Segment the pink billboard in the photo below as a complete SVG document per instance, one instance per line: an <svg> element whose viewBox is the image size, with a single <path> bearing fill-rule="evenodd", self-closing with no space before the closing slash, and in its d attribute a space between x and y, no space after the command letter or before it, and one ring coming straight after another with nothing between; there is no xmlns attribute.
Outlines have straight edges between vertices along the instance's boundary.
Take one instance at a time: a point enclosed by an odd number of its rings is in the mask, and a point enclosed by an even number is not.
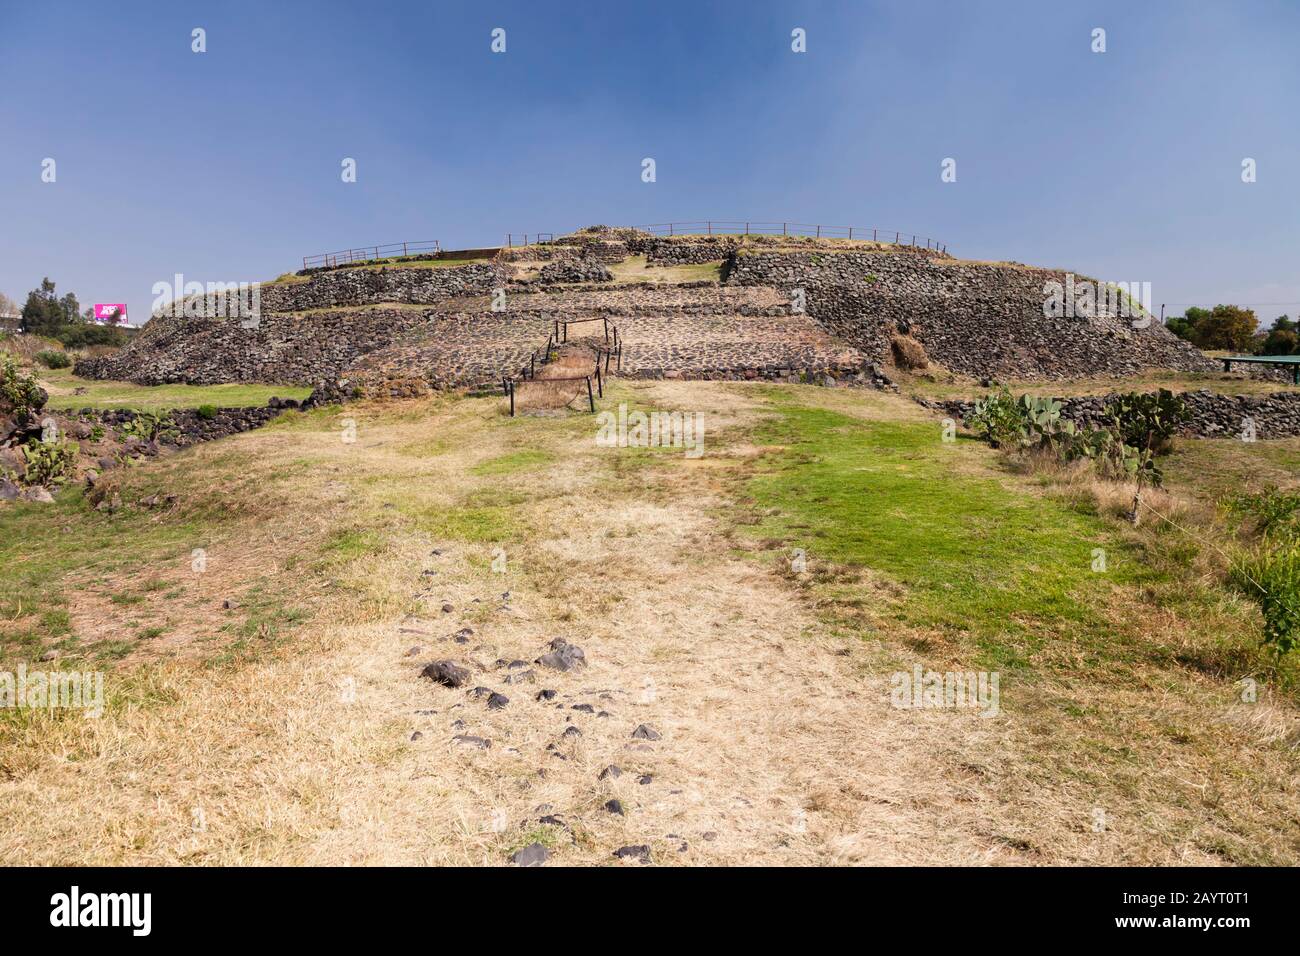
<svg viewBox="0 0 1300 956"><path fill-rule="evenodd" d="M123 303L96 303L93 314L95 321L113 323L127 323L127 305Z"/></svg>

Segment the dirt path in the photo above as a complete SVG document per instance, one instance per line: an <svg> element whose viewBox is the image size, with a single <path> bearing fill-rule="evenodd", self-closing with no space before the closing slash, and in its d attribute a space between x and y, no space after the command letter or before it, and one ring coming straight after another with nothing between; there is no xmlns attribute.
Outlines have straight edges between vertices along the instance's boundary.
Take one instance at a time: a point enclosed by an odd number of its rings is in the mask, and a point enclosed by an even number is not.
<svg viewBox="0 0 1300 956"><path fill-rule="evenodd" d="M989 794L957 768L987 730L975 717L901 715L887 704L887 676L861 644L827 637L778 572L732 556L718 517L726 475L753 451L718 438L699 461L674 460L612 481L609 449L595 447L591 420L522 423L522 428L546 428L552 461L542 469L478 482L482 493L522 499L523 520L505 548L505 573L491 570L492 542L453 543L386 516L430 513L454 499L472 466L532 445L538 435L483 425L486 405L467 403L361 423L355 448L312 431L236 438L249 455L310 457L325 484L345 473L354 494L354 520L379 529L385 547L356 566L348 583L365 599L344 601L295 639L293 649L238 668L206 672L182 661L144 672L152 704L36 731L0 789L0 859L6 862L419 863L503 864L511 851L535 841L548 845L555 863L606 863L620 846L646 846L657 864L961 863L997 859L978 814ZM582 647L588 666L565 674L532 663L556 636ZM756 405L721 386L709 387L714 428L754 415ZM451 658L473 671L466 689L446 689L418 676L434 658ZM667 408L698 400L700 385L637 385L636 398ZM467 690L481 685L510 699L496 710ZM435 438L454 450L432 457L410 453ZM486 749L455 739L460 735L492 741ZM658 739L632 736L644 724Z"/></svg>

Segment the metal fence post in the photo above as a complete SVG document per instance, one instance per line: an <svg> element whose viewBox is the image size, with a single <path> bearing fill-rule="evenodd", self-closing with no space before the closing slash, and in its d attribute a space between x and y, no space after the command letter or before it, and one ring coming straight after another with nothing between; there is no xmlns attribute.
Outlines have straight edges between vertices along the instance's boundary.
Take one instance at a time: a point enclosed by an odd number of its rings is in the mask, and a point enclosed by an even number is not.
<svg viewBox="0 0 1300 956"><path fill-rule="evenodd" d="M593 414L595 411L595 407L591 379L590 375L585 377L588 393L590 409Z"/></svg>

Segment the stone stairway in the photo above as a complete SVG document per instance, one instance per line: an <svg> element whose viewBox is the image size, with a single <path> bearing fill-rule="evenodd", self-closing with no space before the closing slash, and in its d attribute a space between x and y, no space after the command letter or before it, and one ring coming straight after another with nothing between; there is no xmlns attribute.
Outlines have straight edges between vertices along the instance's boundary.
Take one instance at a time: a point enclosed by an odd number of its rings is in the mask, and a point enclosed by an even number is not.
<svg viewBox="0 0 1300 956"><path fill-rule="evenodd" d="M865 359L858 350L834 338L807 315L796 314L780 290L759 286L733 287L710 283L689 283L680 285L564 286L507 292L504 311L492 311L488 298L452 300L426 311L424 320L394 339L392 343L359 359L345 374L371 396L400 397L426 393L430 389L486 387L520 372L534 355L540 356L557 323L593 321L583 332L603 339L603 326L594 322L607 317L618 330L623 347L622 375L647 378L823 380L824 376L860 376Z"/></svg>

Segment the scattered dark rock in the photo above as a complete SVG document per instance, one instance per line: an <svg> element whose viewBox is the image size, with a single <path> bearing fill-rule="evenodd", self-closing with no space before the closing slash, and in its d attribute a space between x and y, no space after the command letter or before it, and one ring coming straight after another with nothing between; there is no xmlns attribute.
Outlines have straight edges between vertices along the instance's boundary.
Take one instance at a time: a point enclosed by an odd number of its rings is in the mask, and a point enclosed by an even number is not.
<svg viewBox="0 0 1300 956"><path fill-rule="evenodd" d="M409 648L405 655L405 656L410 657L416 656L422 652L423 648L418 645Z"/></svg>
<svg viewBox="0 0 1300 956"><path fill-rule="evenodd" d="M535 681L535 673L532 669L527 671L519 672L507 675L504 680L506 684L527 683L531 683Z"/></svg>
<svg viewBox="0 0 1300 956"><path fill-rule="evenodd" d="M627 845L619 848L613 852L614 856L621 859L634 859L643 864L647 864L651 862L650 855L650 847L647 845Z"/></svg>
<svg viewBox="0 0 1300 956"><path fill-rule="evenodd" d="M463 745L475 747L479 749L489 749L491 746L491 741L477 736L463 735L457 735L452 739L456 742Z"/></svg>
<svg viewBox="0 0 1300 956"><path fill-rule="evenodd" d="M562 671L578 670L586 666L585 653L578 647L569 643L562 638L557 638L550 643L552 650L537 659L536 663L546 667Z"/></svg>
<svg viewBox="0 0 1300 956"><path fill-rule="evenodd" d="M440 606L443 613L450 613L454 610L454 606L449 603L444 603Z"/></svg>
<svg viewBox="0 0 1300 956"><path fill-rule="evenodd" d="M536 867L544 865L549 858L549 851L540 843L533 843L515 852L509 857L509 861L516 866L527 867Z"/></svg>
<svg viewBox="0 0 1300 956"><path fill-rule="evenodd" d="M572 705L571 709L586 713L594 713L594 708L591 704L578 704Z"/></svg>
<svg viewBox="0 0 1300 956"><path fill-rule="evenodd" d="M410 738L411 741L417 741L423 738L423 732L419 731L415 731Z"/></svg>
<svg viewBox="0 0 1300 956"><path fill-rule="evenodd" d="M581 730L575 726L570 726L565 729L561 737L570 738L583 736Z"/></svg>
<svg viewBox="0 0 1300 956"><path fill-rule="evenodd" d="M492 693L488 700L487 705L489 709L503 709L509 704L509 698L499 693Z"/></svg>
<svg viewBox="0 0 1300 956"><path fill-rule="evenodd" d="M598 779L603 780L609 778L618 778L622 773L621 768L616 765L609 765L600 772Z"/></svg>
<svg viewBox="0 0 1300 956"><path fill-rule="evenodd" d="M536 695L535 699L539 701L549 701L555 698L557 692L552 689L543 689Z"/></svg>
<svg viewBox="0 0 1300 956"><path fill-rule="evenodd" d="M604 807L609 813L621 816L625 815L623 806L619 800L615 799L611 799L604 804Z"/></svg>
<svg viewBox="0 0 1300 956"><path fill-rule="evenodd" d="M638 783L641 785L650 785L653 781L653 775L648 774L644 774L639 778Z"/></svg>
<svg viewBox="0 0 1300 956"><path fill-rule="evenodd" d="M657 740L661 739L661 734L650 726L645 724L640 724L632 733L631 738L645 740Z"/></svg>
<svg viewBox="0 0 1300 956"><path fill-rule="evenodd" d="M458 688L464 685L470 678L470 672L465 668L449 660L438 660L430 663L423 669L422 676L444 686Z"/></svg>

